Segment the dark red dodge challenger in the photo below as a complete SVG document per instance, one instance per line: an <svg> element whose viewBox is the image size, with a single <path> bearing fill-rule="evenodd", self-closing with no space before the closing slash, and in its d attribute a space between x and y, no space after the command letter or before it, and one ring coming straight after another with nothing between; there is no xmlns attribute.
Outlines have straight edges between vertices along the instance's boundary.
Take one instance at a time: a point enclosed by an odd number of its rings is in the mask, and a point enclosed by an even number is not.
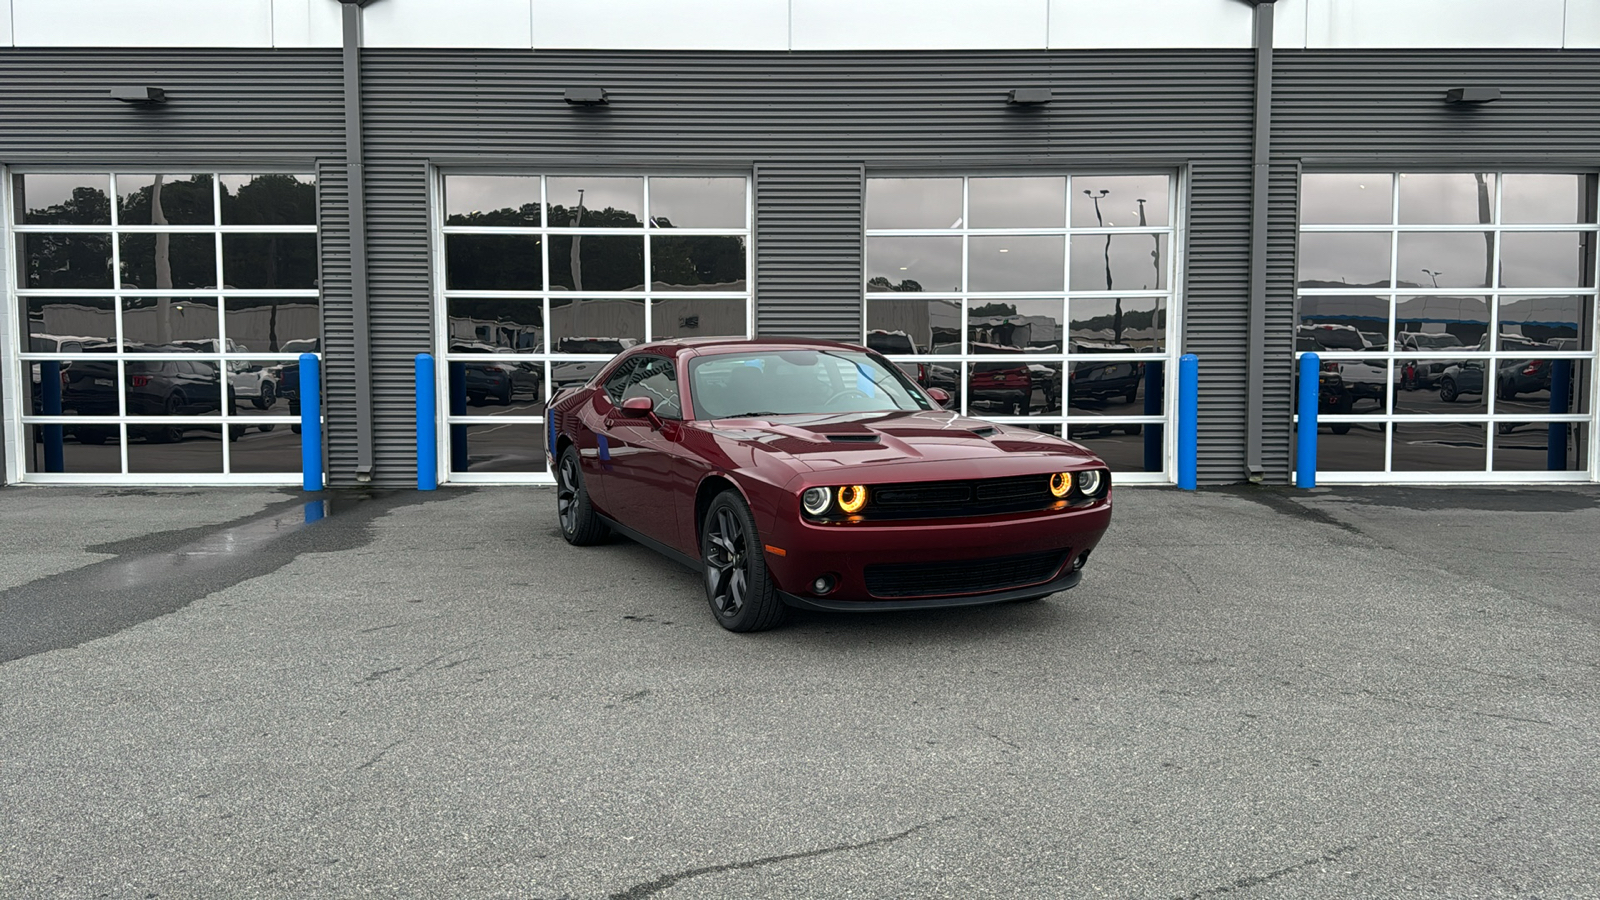
<svg viewBox="0 0 1600 900"><path fill-rule="evenodd" d="M963 417L938 406L949 398L938 388L926 393L884 357L861 347L818 340L701 340L662 341L632 348L606 365L589 383L552 398L547 446L557 478L560 529L570 543L587 546L616 531L704 573L708 599L718 623L733 631L755 631L778 625L788 606L830 610L887 610L1030 600L1073 587L1111 518L1110 478L1103 462L1079 445L1039 432Z"/></svg>

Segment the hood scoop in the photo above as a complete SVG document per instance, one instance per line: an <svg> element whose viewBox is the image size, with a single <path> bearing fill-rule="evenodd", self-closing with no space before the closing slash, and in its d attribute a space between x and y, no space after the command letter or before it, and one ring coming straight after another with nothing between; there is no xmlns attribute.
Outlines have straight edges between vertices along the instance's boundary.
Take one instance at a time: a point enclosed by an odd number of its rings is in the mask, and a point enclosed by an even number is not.
<svg viewBox="0 0 1600 900"><path fill-rule="evenodd" d="M851 444L870 444L881 443L880 435L870 433L834 433L824 435L829 442Z"/></svg>
<svg viewBox="0 0 1600 900"><path fill-rule="evenodd" d="M998 433L998 429L992 426L983 427L971 429L970 433L976 436L986 438L991 437Z"/></svg>

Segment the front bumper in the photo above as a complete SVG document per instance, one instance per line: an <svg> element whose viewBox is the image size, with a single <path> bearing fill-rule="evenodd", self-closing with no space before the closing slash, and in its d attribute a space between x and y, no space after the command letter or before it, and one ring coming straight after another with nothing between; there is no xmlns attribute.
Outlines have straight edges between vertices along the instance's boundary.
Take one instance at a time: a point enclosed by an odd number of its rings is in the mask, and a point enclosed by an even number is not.
<svg viewBox="0 0 1600 900"><path fill-rule="evenodd" d="M844 525L818 525L803 521L774 522L765 538L767 567L788 604L821 609L890 609L972 605L1019 599L1072 588L1082 575L1072 570L1073 560L1095 547L1109 524L1112 506L1109 498L1084 508L1000 517ZM1039 582L939 596L880 597L869 592L865 571L868 566L980 561L1048 551L1064 551L1066 564ZM810 585L821 575L832 575L838 580L835 589L822 596L811 593Z"/></svg>

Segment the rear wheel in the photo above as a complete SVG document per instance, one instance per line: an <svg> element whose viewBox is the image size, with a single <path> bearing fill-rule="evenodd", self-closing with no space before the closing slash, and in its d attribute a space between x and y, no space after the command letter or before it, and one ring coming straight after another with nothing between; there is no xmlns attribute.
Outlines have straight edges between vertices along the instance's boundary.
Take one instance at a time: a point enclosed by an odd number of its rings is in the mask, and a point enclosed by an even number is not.
<svg viewBox="0 0 1600 900"><path fill-rule="evenodd" d="M780 599L766 566L763 548L752 513L741 495L729 489L717 496L707 510L701 532L701 546L708 602L718 623L730 631L749 632L769 629L781 624L787 609Z"/></svg>
<svg viewBox="0 0 1600 900"><path fill-rule="evenodd" d="M1439 392L1440 400L1447 403L1456 401L1458 393L1456 382L1452 378L1448 378L1441 379Z"/></svg>
<svg viewBox="0 0 1600 900"><path fill-rule="evenodd" d="M269 408L274 404L276 399L275 391L271 382L267 381L262 381L260 387L260 392L258 397L253 400L253 405L260 410L265 410Z"/></svg>
<svg viewBox="0 0 1600 900"><path fill-rule="evenodd" d="M557 481L558 518L563 537L569 543L576 546L589 546L603 541L609 534L609 529L593 509L582 475L579 457L575 447L569 445L562 453L558 464Z"/></svg>

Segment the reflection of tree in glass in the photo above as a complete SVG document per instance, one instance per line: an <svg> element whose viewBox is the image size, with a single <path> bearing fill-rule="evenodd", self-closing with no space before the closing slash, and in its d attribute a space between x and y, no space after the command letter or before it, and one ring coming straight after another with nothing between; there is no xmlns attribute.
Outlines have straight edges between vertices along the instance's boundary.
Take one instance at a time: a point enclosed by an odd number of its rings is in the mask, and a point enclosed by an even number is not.
<svg viewBox="0 0 1600 900"><path fill-rule="evenodd" d="M991 302L970 309L970 316L979 317L1013 316L1019 313L1015 304Z"/></svg>
<svg viewBox="0 0 1600 900"><path fill-rule="evenodd" d="M446 225L458 226L538 227L540 223L538 203L528 203L517 209L508 207L494 210L452 214L446 220Z"/></svg>
<svg viewBox="0 0 1600 900"><path fill-rule="evenodd" d="M88 187L73 188L72 196L63 203L41 208L26 210L24 224L67 224L76 225L109 224L109 199L105 191ZM18 196L16 200L19 206L25 206L25 196Z"/></svg>
<svg viewBox="0 0 1600 900"><path fill-rule="evenodd" d="M869 290L900 292L920 292L924 289L918 281L911 279L905 279L897 284L890 282L888 278L881 276L875 276L866 283Z"/></svg>
<svg viewBox="0 0 1600 900"><path fill-rule="evenodd" d="M281 287L301 288L312 285L317 270L316 241L303 235L267 235L224 238L224 271L231 287L269 289ZM221 195L223 223L233 225L269 225L314 224L316 220L316 198L315 185L285 174L258 175L232 193L224 183Z"/></svg>
<svg viewBox="0 0 1600 900"><path fill-rule="evenodd" d="M742 239L734 236L701 235L655 239L652 246L652 280L656 283L677 286L726 285L745 281L745 249Z"/></svg>
<svg viewBox="0 0 1600 900"><path fill-rule="evenodd" d="M160 185L160 210L166 222L191 224L196 223L210 223L213 219L212 179L210 175L196 175L186 180L167 180L157 175L156 183ZM156 184L151 184L118 198L119 222L123 224L164 224L159 217L153 218L153 197Z"/></svg>
<svg viewBox="0 0 1600 900"><path fill-rule="evenodd" d="M106 236L81 234L26 234L18 236L24 268L23 285L27 287L52 288L111 287L111 254L109 240Z"/></svg>
<svg viewBox="0 0 1600 900"><path fill-rule="evenodd" d="M233 194L226 183L222 184L221 200L223 223L233 225L307 225L316 223L316 193L314 184L299 180L295 176L278 174L257 176L239 188L237 194Z"/></svg>

